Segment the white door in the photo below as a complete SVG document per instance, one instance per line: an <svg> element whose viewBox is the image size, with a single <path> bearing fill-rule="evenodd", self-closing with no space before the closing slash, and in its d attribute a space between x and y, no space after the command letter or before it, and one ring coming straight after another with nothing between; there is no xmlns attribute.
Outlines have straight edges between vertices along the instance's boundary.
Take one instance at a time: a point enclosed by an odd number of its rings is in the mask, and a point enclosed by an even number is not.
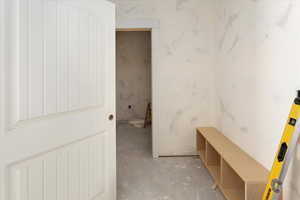
<svg viewBox="0 0 300 200"><path fill-rule="evenodd" d="M0 163L0 200L114 200L116 183L115 131L115 119L112 119L115 114L115 37L114 6L110 3L103 0L0 0L1 61L0 70Z"/></svg>

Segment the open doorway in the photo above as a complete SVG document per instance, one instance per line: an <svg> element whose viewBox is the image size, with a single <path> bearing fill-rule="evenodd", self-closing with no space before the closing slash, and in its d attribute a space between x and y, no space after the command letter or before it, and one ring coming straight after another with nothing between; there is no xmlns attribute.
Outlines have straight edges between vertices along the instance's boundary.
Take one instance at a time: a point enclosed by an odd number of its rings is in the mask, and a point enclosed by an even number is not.
<svg viewBox="0 0 300 200"><path fill-rule="evenodd" d="M152 75L151 50L152 47L151 42L151 30L141 29L143 30L129 29L124 30L117 30L116 35L116 104L117 126L117 140L118 146L126 148L126 146L135 146L141 148L136 150L143 152L152 157L152 80L151 73ZM129 150L130 149L122 149L122 152ZM130 155L129 151L126 155Z"/></svg>

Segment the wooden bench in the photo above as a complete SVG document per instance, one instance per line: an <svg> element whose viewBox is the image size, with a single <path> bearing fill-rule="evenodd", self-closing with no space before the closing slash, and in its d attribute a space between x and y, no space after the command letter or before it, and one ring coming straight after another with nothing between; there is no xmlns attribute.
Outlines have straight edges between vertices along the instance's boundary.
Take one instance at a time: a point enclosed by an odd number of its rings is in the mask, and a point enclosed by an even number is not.
<svg viewBox="0 0 300 200"><path fill-rule="evenodd" d="M269 171L243 151L217 130L211 127L203 127L201 128L197 128L197 147L200 159L201 159L214 179L216 184L220 188L227 200L261 200L268 179Z"/></svg>

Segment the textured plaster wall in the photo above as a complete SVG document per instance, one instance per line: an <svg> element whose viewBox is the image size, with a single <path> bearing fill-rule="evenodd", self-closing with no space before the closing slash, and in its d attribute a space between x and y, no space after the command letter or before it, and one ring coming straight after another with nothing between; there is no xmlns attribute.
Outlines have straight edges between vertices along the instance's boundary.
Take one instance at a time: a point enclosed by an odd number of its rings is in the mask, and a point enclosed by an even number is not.
<svg viewBox="0 0 300 200"><path fill-rule="evenodd" d="M154 50L158 56L158 63L160 71L159 99L160 117L159 132L159 154L190 154L195 152L193 130L195 126L203 126L215 125L227 136L267 168L271 168L273 160L292 101L295 96L295 91L300 88L300 61L299 57L300 47L300 0L163 0L115 0L117 7L117 19L156 19L160 21L159 40L159 47ZM300 199L300 147L298 147L294 162L289 172L289 177L285 187L285 199L290 200Z"/></svg>
<svg viewBox="0 0 300 200"><path fill-rule="evenodd" d="M292 101L296 94L296 90L300 88L300 27L299 23L300 15L300 0L214 0L216 8L215 25L215 50L216 54L215 63L216 105L218 105L216 112L216 124L221 131L248 153L265 166L270 169L280 140L284 124L287 118ZM300 144L289 174L289 180L285 183L284 200L295 200L300 199Z"/></svg>
<svg viewBox="0 0 300 200"><path fill-rule="evenodd" d="M117 109L117 120L125 120L144 119L146 111L147 103L151 101L151 32L117 32L116 39L116 51L117 59L116 63L117 81L117 93L116 97Z"/></svg>
<svg viewBox="0 0 300 200"><path fill-rule="evenodd" d="M195 136L195 127L211 125L212 106L212 59L213 47L212 42L213 36L212 11L213 5L210 0L111 0L116 3L117 15L117 21L124 20L155 20L159 21L159 27L157 31L156 46L153 51L156 56L156 66L159 71L157 76L158 84L157 94L158 110L159 113L157 138L159 155L187 155L196 153Z"/></svg>

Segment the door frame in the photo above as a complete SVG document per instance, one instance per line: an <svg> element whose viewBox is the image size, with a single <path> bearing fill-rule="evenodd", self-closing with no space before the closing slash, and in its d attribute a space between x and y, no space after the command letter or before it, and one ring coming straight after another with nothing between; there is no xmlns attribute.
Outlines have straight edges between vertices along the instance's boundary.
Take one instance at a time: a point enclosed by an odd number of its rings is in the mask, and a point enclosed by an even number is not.
<svg viewBox="0 0 300 200"><path fill-rule="evenodd" d="M0 45L0 136L4 134L4 125L3 120L4 114L3 109L5 108L4 103L4 76L5 56L5 51L4 51L6 47L5 33L6 19L5 4L4 0L0 0L0 43L3 45ZM1 182L5 176L5 171L0 165L0 199L4 199L7 194L6 188L4 187L4 183L1 183Z"/></svg>
<svg viewBox="0 0 300 200"><path fill-rule="evenodd" d="M152 20L122 20L116 22L116 31L151 31L151 80L152 102L152 154L153 158L158 158L159 156L158 152L159 144L158 136L159 134L159 93L160 95L159 88L159 81L158 58L158 52L153 50L158 48L159 42L158 40L160 24L158 20Z"/></svg>

